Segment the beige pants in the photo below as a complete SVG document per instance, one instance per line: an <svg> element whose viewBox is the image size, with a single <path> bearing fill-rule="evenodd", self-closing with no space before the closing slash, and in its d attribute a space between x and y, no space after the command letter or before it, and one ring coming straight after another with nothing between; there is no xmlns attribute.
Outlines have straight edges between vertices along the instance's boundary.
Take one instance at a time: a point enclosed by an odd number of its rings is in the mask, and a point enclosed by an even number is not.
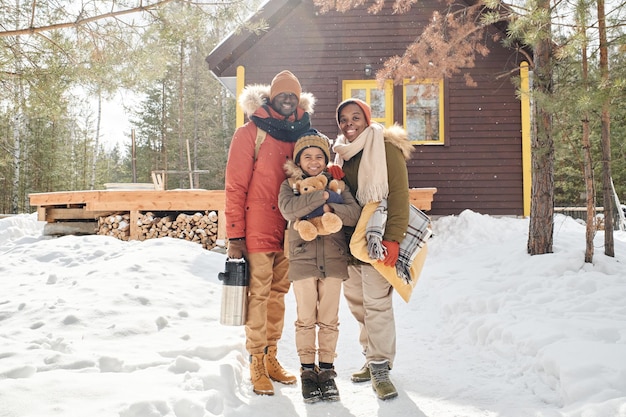
<svg viewBox="0 0 626 417"><path fill-rule="evenodd" d="M316 352L320 362L333 363L336 356L336 349L338 338L338 329L339 323L338 314L342 279L329 277L324 279L312 278L301 279L293 282L294 293L297 305L297 319L295 323L295 338L298 355L302 364L308 364L315 363ZM318 347L316 350L316 338Z"/></svg>
<svg viewBox="0 0 626 417"><path fill-rule="evenodd" d="M258 253L252 253L248 254L250 280L246 328L246 349L251 354L262 353L267 346L276 346L282 335L284 320L285 307L284 298L290 287L290 283L287 277L289 263L283 252Z"/></svg>
<svg viewBox="0 0 626 417"><path fill-rule="evenodd" d="M349 279L344 282L344 294L351 312L358 322L360 327L359 342L362 346L367 362L375 361L388 360L391 367L395 358L396 350L396 336L393 306L393 287L372 265L352 265L348 267Z"/></svg>

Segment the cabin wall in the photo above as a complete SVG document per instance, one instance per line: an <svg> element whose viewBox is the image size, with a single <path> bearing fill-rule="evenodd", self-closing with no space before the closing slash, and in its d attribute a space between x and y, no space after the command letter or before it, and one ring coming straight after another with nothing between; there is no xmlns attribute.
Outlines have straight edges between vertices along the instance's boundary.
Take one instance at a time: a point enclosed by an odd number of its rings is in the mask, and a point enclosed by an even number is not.
<svg viewBox="0 0 626 417"><path fill-rule="evenodd" d="M476 66L468 71L477 83L475 87L466 86L462 73L445 80L445 145L417 145L413 158L408 164L410 187L436 187L437 191L430 213L434 215L457 214L466 209L493 215L523 215L523 193L520 101L516 99L512 77L517 75L518 57L495 41L489 41L491 53L476 60ZM283 69L289 69L300 79L304 91L312 92L317 100L312 118L312 125L333 139L338 133L335 110L342 97L342 80L365 80L364 67L369 63L376 72L386 59L394 55L401 55L428 21L439 2L420 2L407 14L395 15L388 8L378 15L369 15L362 9L342 13L334 12L322 15L317 12L311 1L303 1L250 48L233 64L223 70L221 76L234 76L238 65L246 67L246 84L258 83L269 84L276 73ZM402 88L395 87L394 118L397 123L402 124Z"/></svg>

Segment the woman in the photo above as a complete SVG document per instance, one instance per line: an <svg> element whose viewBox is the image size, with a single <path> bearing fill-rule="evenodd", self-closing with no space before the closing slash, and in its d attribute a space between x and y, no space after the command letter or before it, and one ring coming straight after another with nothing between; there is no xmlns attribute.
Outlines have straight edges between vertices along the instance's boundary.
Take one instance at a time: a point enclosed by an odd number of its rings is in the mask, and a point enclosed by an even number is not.
<svg viewBox="0 0 626 417"><path fill-rule="evenodd" d="M386 224L383 236L383 245L386 249L383 264L394 267L398 258L399 244L405 236L409 219L409 193L406 160L410 158L413 147L408 140L406 131L397 125L386 128L371 119L371 110L368 104L356 98L351 98L341 102L337 108L337 122L342 134L337 139L333 149L336 153L334 166L329 170L336 177L346 174L343 178L361 206L386 199L388 211ZM363 382L371 380L373 388L381 400L397 397L397 391L389 377L389 371L392 367L396 352L396 334L392 299L393 287L372 265L354 259L348 270L350 278L344 282L344 294L352 314L360 324L360 342L367 361L362 369L352 375L353 382Z"/></svg>

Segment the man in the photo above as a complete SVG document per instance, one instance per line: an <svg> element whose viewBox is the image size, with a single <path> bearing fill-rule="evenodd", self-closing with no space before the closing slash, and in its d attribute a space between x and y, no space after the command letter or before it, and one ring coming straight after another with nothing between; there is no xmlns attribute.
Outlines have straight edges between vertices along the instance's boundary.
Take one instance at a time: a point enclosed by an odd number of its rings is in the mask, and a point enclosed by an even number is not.
<svg viewBox="0 0 626 417"><path fill-rule="evenodd" d="M302 92L299 80L290 72L285 70L277 74L270 85L253 85L245 87L239 98L239 104L249 118L247 123L235 131L231 142L225 176L225 203L226 233L228 240L228 257L234 259L246 258L249 266L250 280L246 327L246 348L250 355L250 372L254 393L261 395L274 395L272 380L287 384L296 383L296 377L283 369L276 357L278 341L281 337L284 323L284 297L290 286L288 278L288 260L285 256L283 245L286 222L278 208L278 196L281 184L287 178L282 166L293 155L294 145L299 136L310 128L310 118L315 100L311 94Z"/></svg>

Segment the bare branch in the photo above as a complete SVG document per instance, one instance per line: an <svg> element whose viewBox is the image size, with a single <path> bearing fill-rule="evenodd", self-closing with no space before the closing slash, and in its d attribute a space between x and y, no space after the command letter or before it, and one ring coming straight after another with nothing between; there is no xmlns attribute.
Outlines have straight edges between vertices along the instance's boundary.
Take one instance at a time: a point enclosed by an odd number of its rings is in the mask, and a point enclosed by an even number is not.
<svg viewBox="0 0 626 417"><path fill-rule="evenodd" d="M20 36L39 33L54 30L82 26L94 21L110 18L116 18L125 15L141 12L148 12L176 0L160 0L152 4L144 5L142 0L137 7L116 11L111 10L110 12L89 17L81 18L79 13L79 18L73 22L67 22L38 27L34 27L34 17L36 5L36 1L33 0L32 15L30 27L23 29L0 31L0 37Z"/></svg>

